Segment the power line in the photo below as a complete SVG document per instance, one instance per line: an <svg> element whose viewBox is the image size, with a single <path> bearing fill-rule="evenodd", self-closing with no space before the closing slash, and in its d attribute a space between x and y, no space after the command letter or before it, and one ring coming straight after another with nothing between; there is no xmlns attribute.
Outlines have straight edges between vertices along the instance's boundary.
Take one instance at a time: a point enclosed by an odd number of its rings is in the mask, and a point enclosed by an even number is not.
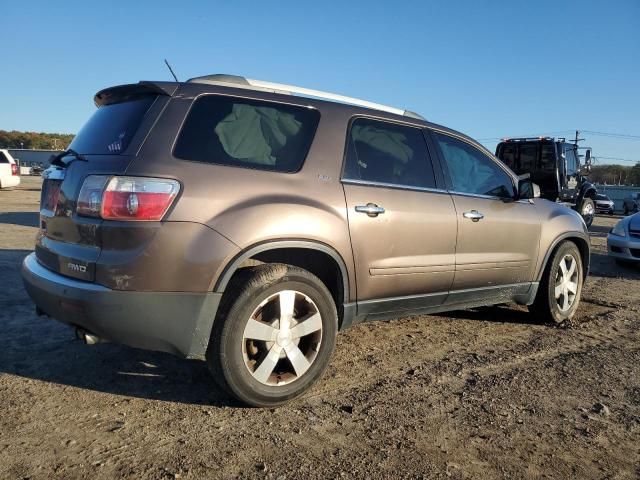
<svg viewBox="0 0 640 480"><path fill-rule="evenodd" d="M509 135L498 137L484 138L476 139L481 143L485 141L501 140L505 138L530 138L544 136L550 136L563 134L570 133L574 133L574 130L563 130L561 131L557 131L541 133L522 135Z"/></svg>
<svg viewBox="0 0 640 480"><path fill-rule="evenodd" d="M595 131L585 130L581 130L581 132L590 134L603 136L622 139L635 140L640 140L640 136L627 134L613 133Z"/></svg>
<svg viewBox="0 0 640 480"><path fill-rule="evenodd" d="M560 131L522 135L508 135L500 137L481 138L476 140L481 141L490 141L501 140L504 138L529 138L543 136L550 136L570 133L574 133L574 130L564 130ZM635 140L640 140L640 135L635 135L618 133L584 130L580 130L580 132L591 134L591 135L602 136L620 139Z"/></svg>

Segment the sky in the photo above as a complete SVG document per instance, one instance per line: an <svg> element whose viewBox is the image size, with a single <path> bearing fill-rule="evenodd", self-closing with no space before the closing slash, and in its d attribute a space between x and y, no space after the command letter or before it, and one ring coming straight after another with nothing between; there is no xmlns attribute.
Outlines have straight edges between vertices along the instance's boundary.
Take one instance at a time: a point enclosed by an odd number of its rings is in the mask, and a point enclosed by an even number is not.
<svg viewBox="0 0 640 480"><path fill-rule="evenodd" d="M634 164L613 159L640 160L640 0L596 1L461 1L277 1L267 2L163 1L30 1L0 0L0 43L4 65L0 79L0 129L76 133L95 108L91 97L103 87L146 80L171 80L163 59L168 58L180 80L212 73L226 73L334 92L416 111L429 120L466 133L493 149L500 137L548 134L573 137L575 129L592 132L582 134L600 163ZM613 137L593 132L628 136Z"/></svg>

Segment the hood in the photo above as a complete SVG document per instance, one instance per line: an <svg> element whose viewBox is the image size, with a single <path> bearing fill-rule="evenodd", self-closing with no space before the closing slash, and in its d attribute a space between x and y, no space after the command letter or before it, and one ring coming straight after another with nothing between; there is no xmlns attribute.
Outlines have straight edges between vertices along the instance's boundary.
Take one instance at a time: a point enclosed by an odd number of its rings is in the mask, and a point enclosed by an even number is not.
<svg viewBox="0 0 640 480"><path fill-rule="evenodd" d="M640 213L636 213L630 217L629 224L629 230L632 231L640 232Z"/></svg>

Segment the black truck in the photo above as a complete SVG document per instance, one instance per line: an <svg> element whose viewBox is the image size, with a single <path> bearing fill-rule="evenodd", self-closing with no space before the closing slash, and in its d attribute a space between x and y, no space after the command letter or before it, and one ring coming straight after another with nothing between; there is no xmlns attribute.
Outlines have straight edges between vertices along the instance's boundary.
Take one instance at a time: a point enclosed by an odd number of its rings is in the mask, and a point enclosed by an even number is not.
<svg viewBox="0 0 640 480"><path fill-rule="evenodd" d="M532 181L540 187L541 197L566 204L581 214L587 226L592 224L595 212L594 200L597 194L595 186L589 182L586 176L591 169L591 150L586 148L584 165L581 163L577 145L567 141L563 138L541 137L532 138L513 138L505 139L498 144L496 150L496 156L514 171L517 175L529 175Z"/></svg>

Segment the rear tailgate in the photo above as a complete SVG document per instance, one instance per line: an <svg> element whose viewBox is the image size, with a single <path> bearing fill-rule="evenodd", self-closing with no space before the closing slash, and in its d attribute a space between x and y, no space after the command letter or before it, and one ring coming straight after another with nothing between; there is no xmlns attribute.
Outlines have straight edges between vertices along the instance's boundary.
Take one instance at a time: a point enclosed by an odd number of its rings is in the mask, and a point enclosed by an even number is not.
<svg viewBox="0 0 640 480"><path fill-rule="evenodd" d="M77 200L83 183L88 174L123 175L169 99L169 94L158 88L147 84L136 84L116 87L99 92L95 98L98 108L72 142L69 148L79 153L80 158L74 154L68 154L60 159L65 166L52 166L43 173L44 180L41 197L40 228L36 243L36 256L42 265L60 274L86 281L95 281L95 265L101 253L102 244L101 227L103 219L76 215Z"/></svg>
<svg viewBox="0 0 640 480"><path fill-rule="evenodd" d="M76 215L76 205L79 192L85 177L90 174L116 174L125 172L133 156L94 156L86 155L88 162L74 162L64 169L51 168L46 171L41 195L40 228L36 243L36 255L41 264L58 273L82 280L94 281L95 263L99 256L101 247L100 232L101 219L80 216Z"/></svg>

